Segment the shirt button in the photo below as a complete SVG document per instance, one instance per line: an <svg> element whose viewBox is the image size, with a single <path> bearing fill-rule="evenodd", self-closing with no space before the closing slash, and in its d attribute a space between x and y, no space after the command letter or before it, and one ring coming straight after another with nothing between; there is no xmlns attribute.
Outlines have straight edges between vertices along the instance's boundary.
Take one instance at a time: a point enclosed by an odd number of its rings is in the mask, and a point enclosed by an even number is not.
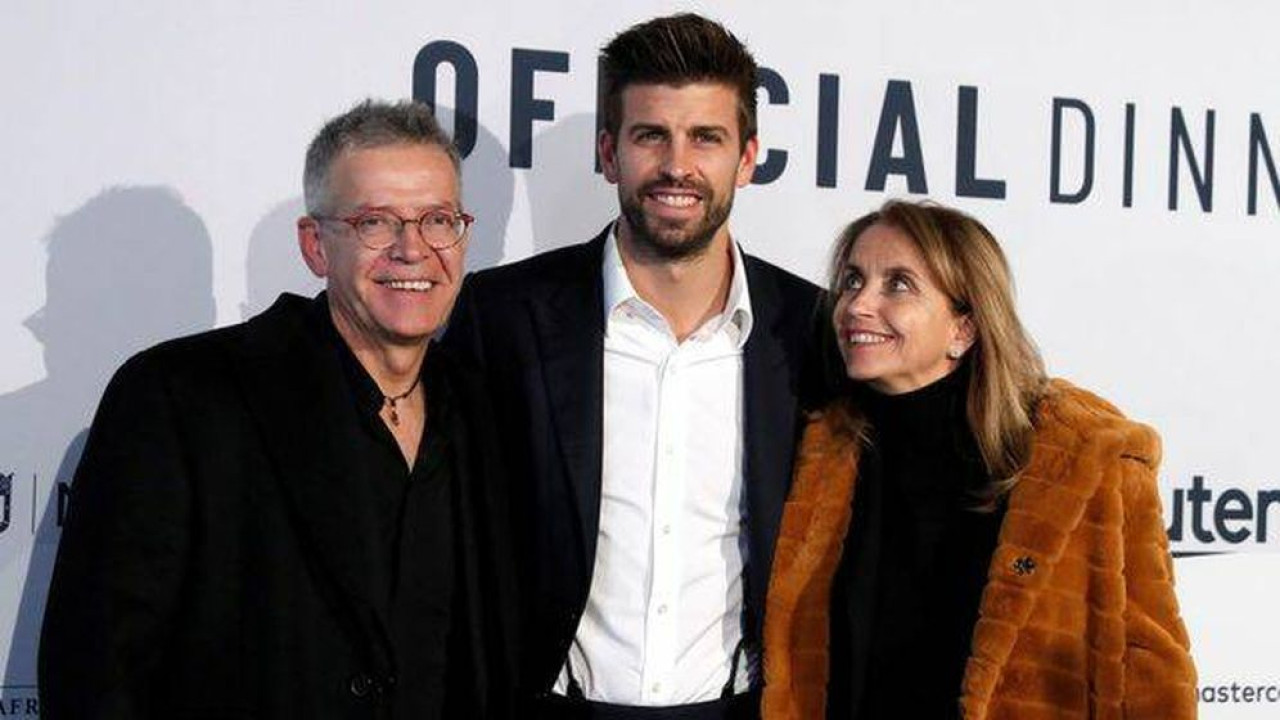
<svg viewBox="0 0 1280 720"><path fill-rule="evenodd" d="M663 535L670 535L671 531L671 527L668 523L662 526L661 531Z"/></svg>
<svg viewBox="0 0 1280 720"><path fill-rule="evenodd" d="M660 694L662 688L661 683L654 683L651 687L651 691L655 694Z"/></svg>
<svg viewBox="0 0 1280 720"><path fill-rule="evenodd" d="M660 615L665 615L668 609L666 604L660 604L657 609L657 613Z"/></svg>

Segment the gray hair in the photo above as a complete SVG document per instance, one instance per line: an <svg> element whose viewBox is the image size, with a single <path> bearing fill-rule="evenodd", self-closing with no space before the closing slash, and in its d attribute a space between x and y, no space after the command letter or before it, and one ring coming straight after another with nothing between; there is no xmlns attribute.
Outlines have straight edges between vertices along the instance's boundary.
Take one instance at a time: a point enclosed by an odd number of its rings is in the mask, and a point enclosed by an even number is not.
<svg viewBox="0 0 1280 720"><path fill-rule="evenodd" d="M328 200L328 176L332 164L343 151L403 144L437 146L447 154L460 181L461 177L461 157L449 134L440 127L429 107L419 102L406 100L393 103L367 98L346 112L326 122L309 145L306 155L304 173L304 196L307 213L314 214L326 212Z"/></svg>

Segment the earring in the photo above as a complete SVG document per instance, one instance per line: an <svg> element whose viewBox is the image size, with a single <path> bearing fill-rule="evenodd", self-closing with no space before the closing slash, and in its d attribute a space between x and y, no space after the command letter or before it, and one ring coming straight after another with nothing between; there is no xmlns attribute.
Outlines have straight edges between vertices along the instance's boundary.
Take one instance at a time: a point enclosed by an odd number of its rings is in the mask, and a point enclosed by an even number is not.
<svg viewBox="0 0 1280 720"><path fill-rule="evenodd" d="M958 360L962 356L964 351L963 348L958 348L953 346L947 350L947 357L952 360Z"/></svg>

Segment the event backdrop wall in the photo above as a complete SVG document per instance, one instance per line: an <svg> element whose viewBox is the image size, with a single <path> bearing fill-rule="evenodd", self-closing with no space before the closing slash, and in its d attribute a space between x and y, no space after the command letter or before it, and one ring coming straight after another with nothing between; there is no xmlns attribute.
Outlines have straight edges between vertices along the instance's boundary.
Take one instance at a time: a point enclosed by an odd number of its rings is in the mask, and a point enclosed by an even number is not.
<svg viewBox="0 0 1280 720"><path fill-rule="evenodd" d="M5 242L0 275L0 716L36 716L34 661L43 602L72 472L99 394L114 368L128 355L163 338L239 321L264 307L279 290L315 291L296 256L293 221L299 213L303 147L322 121L364 97L418 97L434 104L467 150L464 193L478 220L468 266L482 267L584 239L611 220L612 190L594 170L597 47L613 32L647 16L693 7L725 21L748 42L765 68L760 92L762 159L755 185L739 193L733 235L752 251L817 281L822 277L831 241L842 224L890 197L932 197L976 213L1002 238L1017 276L1022 312L1054 372L1094 389L1164 434L1162 490L1183 607L1199 668L1204 718L1274 718L1280 711L1280 525L1280 456L1275 445L1280 291L1280 99L1274 75L1280 64L1280 8L1261 0L1208 4L1183 0L1055 3L795 0L785 3L541 2L123 2L20 0L5 4L0 29L0 135L7 147L0 183Z"/></svg>

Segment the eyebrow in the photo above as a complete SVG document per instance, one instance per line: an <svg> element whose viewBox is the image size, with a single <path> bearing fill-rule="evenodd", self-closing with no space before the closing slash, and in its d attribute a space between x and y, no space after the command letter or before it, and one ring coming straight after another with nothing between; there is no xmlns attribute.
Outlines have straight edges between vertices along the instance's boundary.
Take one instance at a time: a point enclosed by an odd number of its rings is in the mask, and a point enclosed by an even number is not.
<svg viewBox="0 0 1280 720"><path fill-rule="evenodd" d="M881 274L884 276L890 276L899 274L908 276L914 279L918 279L921 275L914 270L906 266L900 265L895 265L884 269ZM847 271L851 270L866 275L865 269L855 263L846 261L843 268Z"/></svg>
<svg viewBox="0 0 1280 720"><path fill-rule="evenodd" d="M657 131L665 133L670 133L670 128L664 124L644 122L637 122L627 127L627 134L631 135L640 132ZM727 136L730 132L727 126L716 124L707 124L703 125L696 125L689 128L687 132L691 134L696 133L704 133L709 132Z"/></svg>
<svg viewBox="0 0 1280 720"><path fill-rule="evenodd" d="M918 278L919 274L914 270L906 266L899 265L887 268L884 272L885 275L894 275L899 274L908 276L912 278Z"/></svg>
<svg viewBox="0 0 1280 720"><path fill-rule="evenodd" d="M664 132L668 132L667 127L661 124L653 123L638 122L627 127L627 135L633 135L639 132L657 131Z"/></svg>
<svg viewBox="0 0 1280 720"><path fill-rule="evenodd" d="M355 214L374 212L385 212L393 214L398 214L398 210L396 206L388 205L359 205L352 211ZM456 211L459 209L449 202L438 202L419 206L415 212L422 213L441 210L448 211Z"/></svg>

